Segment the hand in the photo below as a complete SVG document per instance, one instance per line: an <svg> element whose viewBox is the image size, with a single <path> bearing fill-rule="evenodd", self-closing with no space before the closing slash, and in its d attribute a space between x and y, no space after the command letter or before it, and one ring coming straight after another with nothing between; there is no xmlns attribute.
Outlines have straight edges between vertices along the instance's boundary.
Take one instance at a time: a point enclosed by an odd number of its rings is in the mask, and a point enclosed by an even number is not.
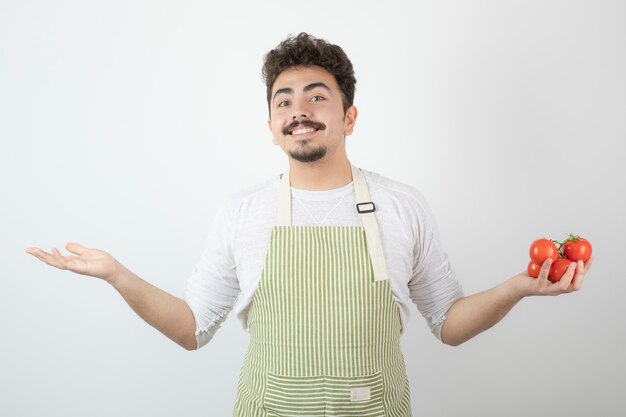
<svg viewBox="0 0 626 417"><path fill-rule="evenodd" d="M122 266L108 253L97 249L86 248L76 243L71 242L66 244L66 249L70 252L79 256L62 256L56 248L52 248L52 253L46 252L39 248L27 248L26 252L36 257L47 264L63 270L68 270L79 274L91 276L103 279L111 284L114 281Z"/></svg>
<svg viewBox="0 0 626 417"><path fill-rule="evenodd" d="M547 259L542 265L538 278L533 278L528 275L527 271L522 272L512 278L519 286L522 296L539 295L549 295L553 296L580 290L585 276L591 267L594 257L590 257L586 262L580 261L571 263L565 273L558 282L554 283L548 280L548 274L553 260Z"/></svg>

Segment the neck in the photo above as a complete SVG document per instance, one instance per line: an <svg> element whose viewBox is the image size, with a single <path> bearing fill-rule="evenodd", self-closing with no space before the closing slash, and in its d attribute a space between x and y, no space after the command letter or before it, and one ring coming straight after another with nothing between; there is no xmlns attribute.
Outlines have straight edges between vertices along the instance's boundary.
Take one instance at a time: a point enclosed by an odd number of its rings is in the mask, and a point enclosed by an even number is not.
<svg viewBox="0 0 626 417"><path fill-rule="evenodd" d="M303 163L289 158L290 174L290 186L299 189L310 191L322 191L339 188L349 184L352 180L351 165L344 152L344 154L335 158L327 158L311 163Z"/></svg>

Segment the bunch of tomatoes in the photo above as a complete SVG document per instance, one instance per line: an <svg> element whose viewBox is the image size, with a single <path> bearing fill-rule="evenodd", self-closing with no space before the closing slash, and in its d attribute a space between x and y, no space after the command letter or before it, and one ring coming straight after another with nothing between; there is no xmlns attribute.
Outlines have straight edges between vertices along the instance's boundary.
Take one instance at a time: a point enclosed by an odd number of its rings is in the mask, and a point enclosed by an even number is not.
<svg viewBox="0 0 626 417"><path fill-rule="evenodd" d="M529 277L537 278L544 261L549 258L553 259L548 278L553 282L558 282L565 273L571 262L576 262L579 260L586 262L590 257L592 253L592 246L588 240L582 237L570 233L566 239L562 242L545 238L538 239L533 242L530 247L530 261L527 268Z"/></svg>

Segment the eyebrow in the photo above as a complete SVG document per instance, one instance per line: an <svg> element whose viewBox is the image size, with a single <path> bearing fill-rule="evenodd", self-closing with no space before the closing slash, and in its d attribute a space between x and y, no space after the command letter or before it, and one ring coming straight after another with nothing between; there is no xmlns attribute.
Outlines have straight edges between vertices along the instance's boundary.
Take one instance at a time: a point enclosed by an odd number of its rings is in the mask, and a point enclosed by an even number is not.
<svg viewBox="0 0 626 417"><path fill-rule="evenodd" d="M327 90L329 94L333 94L332 93L330 89L327 85L322 82L315 82L305 86L303 89L303 92L307 92L311 90L319 87L323 88ZM277 90L272 98L275 99L278 94L293 94L294 92L293 88L287 87L286 88L282 88Z"/></svg>

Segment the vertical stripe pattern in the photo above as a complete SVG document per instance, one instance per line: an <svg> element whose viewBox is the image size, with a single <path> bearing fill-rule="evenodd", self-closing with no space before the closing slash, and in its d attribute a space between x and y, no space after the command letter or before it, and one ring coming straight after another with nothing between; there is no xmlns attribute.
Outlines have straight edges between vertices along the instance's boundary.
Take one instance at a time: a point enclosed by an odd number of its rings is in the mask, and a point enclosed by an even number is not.
<svg viewBox="0 0 626 417"><path fill-rule="evenodd" d="M276 226L273 230L264 268L248 316L250 343L240 374L234 416L373 416L407 417L411 415L408 383L400 343L400 325L399 311L392 295L388 280L375 281L366 243L364 227L342 226Z"/></svg>

